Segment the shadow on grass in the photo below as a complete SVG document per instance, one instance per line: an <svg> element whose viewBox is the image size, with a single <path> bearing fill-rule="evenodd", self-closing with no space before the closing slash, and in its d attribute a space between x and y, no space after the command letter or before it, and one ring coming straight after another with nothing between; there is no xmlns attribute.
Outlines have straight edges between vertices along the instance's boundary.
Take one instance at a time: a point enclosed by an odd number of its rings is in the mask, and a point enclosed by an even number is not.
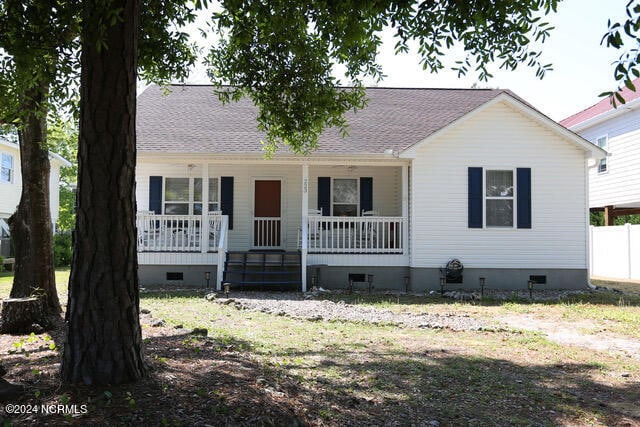
<svg viewBox="0 0 640 427"><path fill-rule="evenodd" d="M598 364L518 365L511 361L486 357L471 357L427 347L424 351L381 351L375 348L345 351L339 343L320 352L298 351L289 349L274 353L261 364L252 350L255 346L252 342L232 339L226 336L206 339L180 336L149 339L147 348L151 357L161 361L153 375L156 381L183 378L172 385L172 394L179 393L186 398L194 393L199 397L191 399L191 411L199 411L202 417L221 416L218 420L233 424L290 424L300 420L310 424L361 425L391 424L404 419L407 424L427 425L435 419L443 425L511 425L556 424L574 421L596 420L611 426L626 419L640 421L640 413L636 406L640 398L640 385L630 381L628 385L616 387L593 381L590 375L602 368ZM185 372L182 363L190 364L194 362L198 369Z"/></svg>
<svg viewBox="0 0 640 427"><path fill-rule="evenodd" d="M223 336L203 338L183 334L145 338L145 355L152 369L144 380L135 384L105 387L59 386L54 379L33 383L32 387L42 390L40 397L25 397L21 403L59 403L65 395L71 404L88 404L88 414L76 417L40 416L30 421L55 423L59 421L71 424L154 425L375 425L395 424L428 425L434 420L441 425L546 425L596 423L607 425L634 425L640 421L640 385L632 381L616 386L594 381L591 375L603 367L596 364L569 364L547 365L532 363L524 366L508 360L486 357L470 357L424 344L422 351L385 350L369 347L346 351L339 343L319 352L302 352L291 349L265 354L254 353L254 343ZM17 424L31 420L24 415L12 419Z"/></svg>

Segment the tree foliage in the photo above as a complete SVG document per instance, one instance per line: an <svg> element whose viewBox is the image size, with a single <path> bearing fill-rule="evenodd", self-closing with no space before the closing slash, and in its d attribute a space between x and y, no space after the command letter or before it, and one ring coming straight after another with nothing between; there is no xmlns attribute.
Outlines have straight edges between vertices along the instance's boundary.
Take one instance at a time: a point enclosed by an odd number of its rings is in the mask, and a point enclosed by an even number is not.
<svg viewBox="0 0 640 427"><path fill-rule="evenodd" d="M626 17L623 21L619 22L608 20L608 32L603 36L601 43L607 46L622 51L618 60L614 62L614 77L618 84L616 90L603 92L600 96L607 96L611 98L614 107L620 104L624 104L625 100L620 91L624 86L633 91L637 91L633 81L640 77L640 0L630 0L626 6Z"/></svg>
<svg viewBox="0 0 640 427"><path fill-rule="evenodd" d="M72 163L71 167L60 168L59 204L59 213L57 223L57 230L60 232L71 232L75 225L75 189L77 182L77 175L78 171L77 164L78 131L76 126L72 121L64 120L60 118L55 118L48 124L48 138L50 149Z"/></svg>
<svg viewBox="0 0 640 427"><path fill-rule="evenodd" d="M394 0L363 2L352 0L337 2L322 0L299 2L287 0L262 1L222 0L220 11L213 14L213 23L220 36L219 42L210 52L207 58L211 79L218 85L229 84L234 88L218 92L223 101L235 100L248 95L259 108L258 119L259 128L266 132L265 148L270 155L284 143L296 153L308 153L316 147L320 132L326 127L337 127L343 134L348 132L344 112L362 108L366 105L363 83L364 78L381 79L384 73L375 58L381 43L381 30L391 27L397 41L395 48L397 52L408 52L411 40L417 42L420 60L425 70L436 72L444 68L443 56L462 51L453 66L460 76L473 71L482 81L491 77L490 64L496 62L500 68L514 69L523 63L533 68L540 79L551 66L542 62L536 46L547 38L552 27L541 18L556 10L557 0L476 0L466 1L444 0L425 1L418 3ZM343 69L348 88L338 88L344 83L334 76L337 69Z"/></svg>
<svg viewBox="0 0 640 427"><path fill-rule="evenodd" d="M0 2L0 91L3 95L0 99L0 122L23 126L27 115L34 113L41 115L54 109L62 109L73 104L77 87L78 69L78 46L79 22L78 11L81 3L75 0L59 1L32 0L28 1L5 0ZM42 101L38 100L35 110L26 108L36 93L44 95Z"/></svg>

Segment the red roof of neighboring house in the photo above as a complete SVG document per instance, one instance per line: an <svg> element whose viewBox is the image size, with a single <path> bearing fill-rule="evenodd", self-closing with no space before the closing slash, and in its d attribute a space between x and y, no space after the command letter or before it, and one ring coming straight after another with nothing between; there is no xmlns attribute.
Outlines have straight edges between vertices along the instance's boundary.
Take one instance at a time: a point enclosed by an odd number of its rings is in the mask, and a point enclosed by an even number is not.
<svg viewBox="0 0 640 427"><path fill-rule="evenodd" d="M564 119L559 122L563 127L570 128L599 115L614 109L613 105L610 98L606 97L597 103L571 116ZM633 81L636 91L632 91L625 86L620 92L627 103L635 99L640 98L640 78ZM620 106L619 102L617 105Z"/></svg>

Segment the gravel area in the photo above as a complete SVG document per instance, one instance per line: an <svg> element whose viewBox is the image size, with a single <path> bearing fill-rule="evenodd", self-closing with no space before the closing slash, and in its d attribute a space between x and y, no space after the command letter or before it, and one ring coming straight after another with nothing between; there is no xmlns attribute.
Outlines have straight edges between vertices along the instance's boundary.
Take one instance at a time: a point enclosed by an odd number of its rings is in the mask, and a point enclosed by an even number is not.
<svg viewBox="0 0 640 427"><path fill-rule="evenodd" d="M209 298L220 304L231 305L240 310L258 311L275 315L284 316L311 321L344 321L368 323L379 325L392 325L404 327L440 329L446 328L455 331L478 330L496 330L496 326L465 315L452 314L408 313L401 313L348 303L341 301L335 302L322 299L321 295L314 296L307 300L301 293L255 293L234 293L233 297L227 298Z"/></svg>

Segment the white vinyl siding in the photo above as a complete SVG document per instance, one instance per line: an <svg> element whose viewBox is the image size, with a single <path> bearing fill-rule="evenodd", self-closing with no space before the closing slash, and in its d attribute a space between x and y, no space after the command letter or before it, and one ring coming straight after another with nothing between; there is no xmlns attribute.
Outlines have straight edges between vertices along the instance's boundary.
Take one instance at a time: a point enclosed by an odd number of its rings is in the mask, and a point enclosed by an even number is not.
<svg viewBox="0 0 640 427"><path fill-rule="evenodd" d="M586 246L587 232L585 159L584 152L537 122L523 115L505 103L498 103L485 109L420 146L412 166L411 224L412 267L442 267L452 258L459 258L466 268L586 268L587 261ZM533 229L504 228L468 229L468 167L482 167L486 170L511 170L518 167L531 168L532 217Z"/></svg>
<svg viewBox="0 0 640 427"><path fill-rule="evenodd" d="M632 110L605 122L597 124L579 132L581 136L595 144L600 137L607 135L607 150L610 155L606 158L608 173L599 173L597 164L589 170L589 207L603 207L609 205L623 206L628 205L640 206L640 110Z"/></svg>
<svg viewBox="0 0 640 427"><path fill-rule="evenodd" d="M20 200L22 187L19 148L17 145L13 149L9 144L5 145L3 143L0 147L0 151L11 155L13 159L13 164L12 181L9 183L0 183L0 218L7 218L14 213ZM55 224L59 214L59 191L60 163L52 159L51 164L49 183L50 199L50 209L52 222Z"/></svg>

